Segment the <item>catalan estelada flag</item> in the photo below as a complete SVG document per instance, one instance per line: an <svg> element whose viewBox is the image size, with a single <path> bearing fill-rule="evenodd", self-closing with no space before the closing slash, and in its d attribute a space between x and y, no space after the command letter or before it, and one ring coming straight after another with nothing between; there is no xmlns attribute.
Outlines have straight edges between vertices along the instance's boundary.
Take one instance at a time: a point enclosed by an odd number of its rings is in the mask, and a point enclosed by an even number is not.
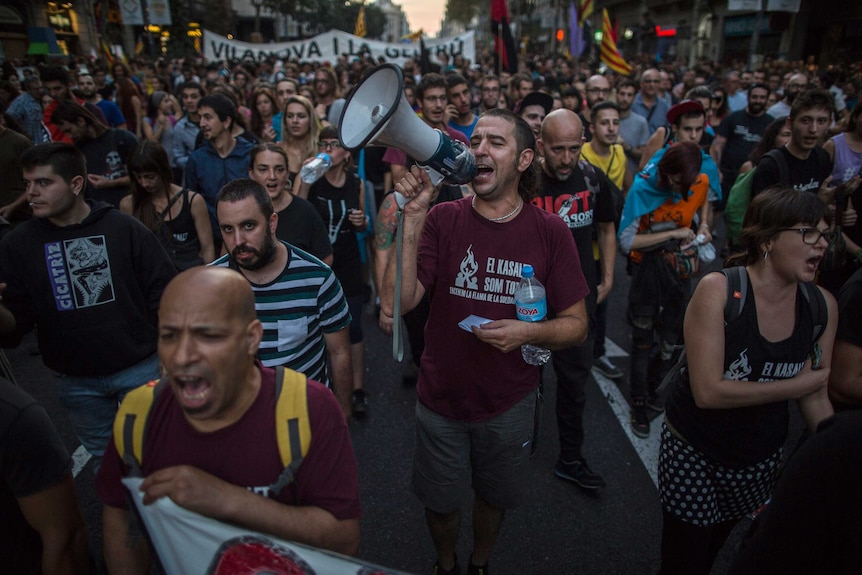
<svg viewBox="0 0 862 575"><path fill-rule="evenodd" d="M594 10L594 0L577 0L577 20L583 25L586 19L593 14Z"/></svg>
<svg viewBox="0 0 862 575"><path fill-rule="evenodd" d="M613 38L613 30L607 9L603 9L602 39L601 46L601 61L605 63L610 69L619 74L628 75L632 74L632 68L624 59L619 51Z"/></svg>
<svg viewBox="0 0 862 575"><path fill-rule="evenodd" d="M101 47L102 55L109 65L113 65L114 61L114 56L105 41L101 39Z"/></svg>
<svg viewBox="0 0 862 575"><path fill-rule="evenodd" d="M354 35L360 37L365 37L367 33L366 27L365 12L365 6L361 6L359 12L355 25Z"/></svg>

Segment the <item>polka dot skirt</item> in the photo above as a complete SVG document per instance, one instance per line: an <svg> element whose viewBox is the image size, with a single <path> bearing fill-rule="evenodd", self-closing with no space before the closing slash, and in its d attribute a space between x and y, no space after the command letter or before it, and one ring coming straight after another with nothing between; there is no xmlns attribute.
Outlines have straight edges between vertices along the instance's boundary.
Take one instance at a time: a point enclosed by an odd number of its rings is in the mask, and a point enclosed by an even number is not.
<svg viewBox="0 0 862 575"><path fill-rule="evenodd" d="M670 431L666 424L662 428L659 467L659 490L664 508L682 521L699 526L708 526L730 520L737 520L754 511L768 500L772 492L781 458L781 449L757 464L746 467L727 467L712 461Z"/></svg>

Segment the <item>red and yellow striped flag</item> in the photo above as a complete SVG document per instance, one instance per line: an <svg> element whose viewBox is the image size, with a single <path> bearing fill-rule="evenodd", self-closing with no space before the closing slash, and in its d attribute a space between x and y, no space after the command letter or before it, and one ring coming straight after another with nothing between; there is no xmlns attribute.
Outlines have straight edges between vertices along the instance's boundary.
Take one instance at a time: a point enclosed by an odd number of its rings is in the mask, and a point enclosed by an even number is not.
<svg viewBox="0 0 862 575"><path fill-rule="evenodd" d="M585 22L587 18L593 14L594 10L594 0L577 0L577 18L581 25Z"/></svg>
<svg viewBox="0 0 862 575"><path fill-rule="evenodd" d="M619 74L628 75L632 74L632 68L624 59L619 51L613 38L613 30L607 9L603 9L602 39L600 53L601 51L601 61L605 63L610 69Z"/></svg>
<svg viewBox="0 0 862 575"><path fill-rule="evenodd" d="M366 27L365 12L365 6L361 6L359 12L355 25L354 35L360 37L365 37L367 33Z"/></svg>

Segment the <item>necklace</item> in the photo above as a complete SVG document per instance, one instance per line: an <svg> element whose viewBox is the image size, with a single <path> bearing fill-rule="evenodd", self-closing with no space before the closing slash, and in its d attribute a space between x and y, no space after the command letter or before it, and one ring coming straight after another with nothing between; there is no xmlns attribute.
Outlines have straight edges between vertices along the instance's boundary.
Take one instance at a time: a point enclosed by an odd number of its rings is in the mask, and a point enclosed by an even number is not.
<svg viewBox="0 0 862 575"><path fill-rule="evenodd" d="M519 201L515 208L509 213L503 216L495 218L488 218L484 216L488 221L493 222L499 222L507 219L515 215L521 208L523 204L523 200L519 197ZM475 207L476 196L474 195L471 201L471 207L475 210L481 215Z"/></svg>

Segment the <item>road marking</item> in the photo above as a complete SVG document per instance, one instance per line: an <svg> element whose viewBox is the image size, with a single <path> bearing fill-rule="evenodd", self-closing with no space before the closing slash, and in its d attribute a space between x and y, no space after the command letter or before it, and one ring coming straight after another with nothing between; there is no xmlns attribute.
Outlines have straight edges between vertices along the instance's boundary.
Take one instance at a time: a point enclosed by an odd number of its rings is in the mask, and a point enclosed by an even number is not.
<svg viewBox="0 0 862 575"><path fill-rule="evenodd" d="M662 416L651 421L651 430L648 438L638 438L631 429L630 420L630 408L628 402L615 382L604 376L594 369L592 374L624 431L657 488L658 484L657 472ZM605 343L606 355L610 357L627 357L628 353L607 337Z"/></svg>
<svg viewBox="0 0 862 575"><path fill-rule="evenodd" d="M605 344L606 356L611 357L628 357L629 354L622 348L610 339L606 337Z"/></svg>
<svg viewBox="0 0 862 575"><path fill-rule="evenodd" d="M91 454L81 445L75 451L72 455L73 463L73 477L76 477L86 465L91 458Z"/></svg>

